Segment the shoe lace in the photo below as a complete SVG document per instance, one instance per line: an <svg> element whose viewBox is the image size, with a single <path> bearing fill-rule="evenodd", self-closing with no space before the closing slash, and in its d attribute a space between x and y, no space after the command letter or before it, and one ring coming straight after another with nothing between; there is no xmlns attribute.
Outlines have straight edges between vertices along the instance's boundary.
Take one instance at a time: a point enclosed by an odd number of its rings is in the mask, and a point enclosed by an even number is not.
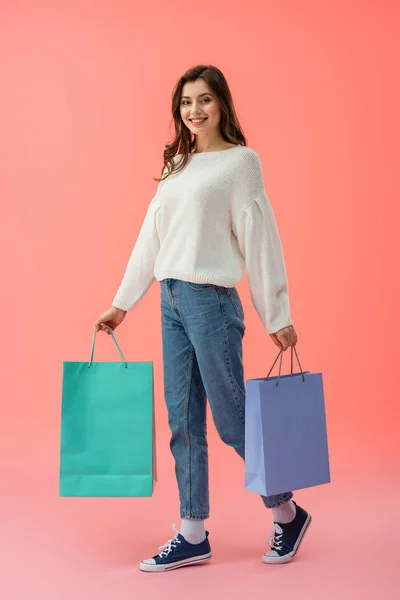
<svg viewBox="0 0 400 600"><path fill-rule="evenodd" d="M164 554L166 556L171 552L172 548L176 548L178 544L182 543L180 542L182 541L177 539L177 538L179 534L175 524L173 524L173 528L175 535L173 538L169 539L166 543L159 547L160 552L159 555L162 558Z"/></svg>
<svg viewBox="0 0 400 600"><path fill-rule="evenodd" d="M278 523L274 522L274 529L272 533L270 535L268 539L268 543L272 550L282 550L282 544L283 530Z"/></svg>

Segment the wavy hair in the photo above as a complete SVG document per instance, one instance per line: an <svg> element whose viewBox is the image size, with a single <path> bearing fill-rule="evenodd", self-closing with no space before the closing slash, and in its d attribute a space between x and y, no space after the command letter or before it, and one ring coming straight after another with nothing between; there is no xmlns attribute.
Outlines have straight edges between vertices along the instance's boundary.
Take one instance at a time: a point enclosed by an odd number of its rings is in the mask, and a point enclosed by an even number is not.
<svg viewBox="0 0 400 600"><path fill-rule="evenodd" d="M232 96L226 79L222 72L216 67L211 65L198 65L187 70L180 78L173 89L172 100L172 116L175 127L175 139L165 147L163 160L164 164L161 173L161 178L152 178L159 182L164 180L174 172L178 172L183 169L187 162L189 153L196 147L195 137L181 119L180 109L182 90L185 83L194 81L200 78L206 82L218 101L221 113L220 124L221 135L225 141L237 144L246 145L246 140L239 123L234 106ZM173 158L178 154L183 154L178 164ZM167 170L164 178L163 174L165 169Z"/></svg>

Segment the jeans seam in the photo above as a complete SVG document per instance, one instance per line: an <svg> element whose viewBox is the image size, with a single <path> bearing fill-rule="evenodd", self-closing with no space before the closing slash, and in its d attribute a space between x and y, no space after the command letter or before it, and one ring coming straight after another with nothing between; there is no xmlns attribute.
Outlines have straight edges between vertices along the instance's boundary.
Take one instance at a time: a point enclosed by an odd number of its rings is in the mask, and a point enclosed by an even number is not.
<svg viewBox="0 0 400 600"><path fill-rule="evenodd" d="M229 374L234 395L235 403L238 409L241 420L243 425L245 424L245 419L243 413L242 407L240 406L239 399L234 379L232 369L229 352L229 338L227 324L227 317L224 310L219 293L217 289L218 299L219 297L220 306L223 316L224 320L225 338L225 344L226 360L229 371Z"/></svg>
<svg viewBox="0 0 400 600"><path fill-rule="evenodd" d="M191 344L190 355L189 368L187 390L184 413L184 423L186 443L187 447L186 470L186 477L187 481L186 488L186 497L188 512L191 513L191 456L190 439L188 419L189 410L190 392L192 380L193 366L194 352L194 348Z"/></svg>
<svg viewBox="0 0 400 600"><path fill-rule="evenodd" d="M231 303L235 311L237 316L243 321L244 321L244 313L237 304L235 299L234 296L229 288L226 288L226 290L227 296Z"/></svg>
<svg viewBox="0 0 400 600"><path fill-rule="evenodd" d="M171 286L170 280L166 280L167 282L169 281L169 283L167 283L167 289L169 300L170 307L177 317L180 319L180 315L178 310L175 307L174 298L176 298L176 296L173 292L173 290Z"/></svg>

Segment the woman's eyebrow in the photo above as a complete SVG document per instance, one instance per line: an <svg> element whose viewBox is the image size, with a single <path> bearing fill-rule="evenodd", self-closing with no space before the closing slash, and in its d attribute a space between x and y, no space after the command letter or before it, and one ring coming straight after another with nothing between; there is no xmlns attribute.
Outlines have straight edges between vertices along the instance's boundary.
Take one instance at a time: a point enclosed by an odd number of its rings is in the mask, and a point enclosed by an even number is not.
<svg viewBox="0 0 400 600"><path fill-rule="evenodd" d="M199 97L201 97L205 95L212 95L208 92L204 93L203 93L198 96ZM181 96L181 98L190 98L190 96Z"/></svg>

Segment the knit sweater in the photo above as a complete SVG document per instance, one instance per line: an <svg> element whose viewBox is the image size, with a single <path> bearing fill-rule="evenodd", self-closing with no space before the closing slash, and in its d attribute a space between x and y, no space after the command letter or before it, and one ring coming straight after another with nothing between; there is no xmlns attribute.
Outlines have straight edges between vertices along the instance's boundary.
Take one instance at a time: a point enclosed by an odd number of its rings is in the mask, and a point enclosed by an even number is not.
<svg viewBox="0 0 400 600"><path fill-rule="evenodd" d="M225 150L189 154L188 161L183 170L159 182L156 192L149 205L140 231L130 257L121 283L111 305L129 311L144 296L154 281L172 278L197 283L206 283L229 287L236 286L247 272L252 302L267 332L271 334L291 324L287 276L281 242L273 210L265 190L261 163L257 152L246 146L239 145ZM179 154L174 157L175 163L181 158Z"/></svg>

